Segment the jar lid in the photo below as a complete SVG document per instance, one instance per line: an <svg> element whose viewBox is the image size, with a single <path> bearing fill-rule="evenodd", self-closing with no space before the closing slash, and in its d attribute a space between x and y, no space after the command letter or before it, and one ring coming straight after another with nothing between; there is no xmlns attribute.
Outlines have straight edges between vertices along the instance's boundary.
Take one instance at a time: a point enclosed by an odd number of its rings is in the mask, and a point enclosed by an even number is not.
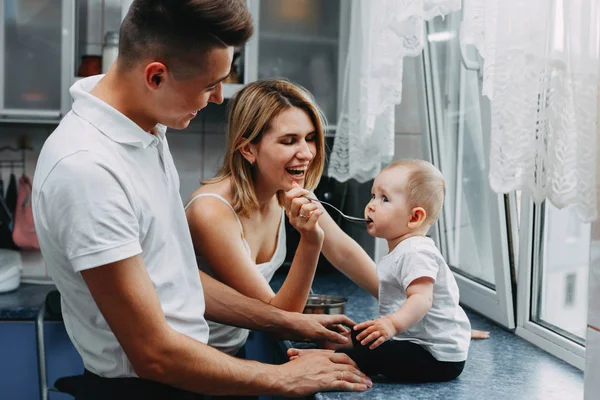
<svg viewBox="0 0 600 400"><path fill-rule="evenodd" d="M119 42L119 32L110 31L105 34L105 45L117 46Z"/></svg>

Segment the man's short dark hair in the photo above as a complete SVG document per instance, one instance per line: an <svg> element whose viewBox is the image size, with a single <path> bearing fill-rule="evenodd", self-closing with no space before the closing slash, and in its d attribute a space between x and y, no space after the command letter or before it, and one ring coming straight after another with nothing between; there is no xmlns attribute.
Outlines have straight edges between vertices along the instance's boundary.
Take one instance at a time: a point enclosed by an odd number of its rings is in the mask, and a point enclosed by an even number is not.
<svg viewBox="0 0 600 400"><path fill-rule="evenodd" d="M119 65L127 69L142 60L149 59L163 62L177 78L190 78L202 70L198 67L204 57L211 49L235 46L240 46L247 42L253 33L253 24L251 15L246 5L246 0L134 0L120 28L119 54Z"/></svg>

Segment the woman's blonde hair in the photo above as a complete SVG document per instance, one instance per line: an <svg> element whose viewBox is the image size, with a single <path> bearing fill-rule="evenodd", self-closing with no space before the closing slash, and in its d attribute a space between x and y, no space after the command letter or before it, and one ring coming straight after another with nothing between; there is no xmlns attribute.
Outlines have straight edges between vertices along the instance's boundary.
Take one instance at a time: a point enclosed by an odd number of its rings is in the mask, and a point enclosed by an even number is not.
<svg viewBox="0 0 600 400"><path fill-rule="evenodd" d="M234 95L228 105L228 121L226 150L223 163L215 177L202 183L215 183L230 177L233 193L232 206L239 215L248 215L249 211L259 206L254 189L253 166L245 159L240 150L246 145L259 143L264 133L271 129L271 122L282 112L292 107L296 107L306 112L315 127L315 133L316 153L306 173L304 188L311 191L317 186L323 171L325 159L324 135L325 117L309 92L305 89L286 80L272 79L256 81L247 85ZM277 194L280 204L283 204L283 190Z"/></svg>

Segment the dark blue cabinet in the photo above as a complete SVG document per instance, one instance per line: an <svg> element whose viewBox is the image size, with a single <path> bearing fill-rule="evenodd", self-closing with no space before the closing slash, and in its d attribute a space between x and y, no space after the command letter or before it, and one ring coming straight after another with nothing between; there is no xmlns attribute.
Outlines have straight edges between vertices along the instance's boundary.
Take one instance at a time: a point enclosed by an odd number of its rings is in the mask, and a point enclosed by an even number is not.
<svg viewBox="0 0 600 400"><path fill-rule="evenodd" d="M257 361L264 363L275 364L282 364L288 361L285 348L282 341L262 332L251 331L246 344L246 359ZM283 400L283 397L275 396L259 396L259 400ZM299 399L302 400L306 400L307 398Z"/></svg>
<svg viewBox="0 0 600 400"><path fill-rule="evenodd" d="M34 322L0 322L0 400L40 400L37 361L35 327ZM58 377L81 374L83 370L82 360L69 339L62 322L45 322L44 329L48 382L51 386ZM62 400L73 399L68 395L54 392L50 392L49 400Z"/></svg>
<svg viewBox="0 0 600 400"><path fill-rule="evenodd" d="M16 322L1 321L0 326L0 400L35 400L40 399L38 375L35 325L34 321L20 321ZM83 369L82 360L70 341L62 322L45 322L44 329L48 382L51 386L59 377L82 374ZM259 332L252 332L246 346L248 359L275 364L280 364L286 362L285 353L279 341L269 336ZM73 399L68 395L49 391L49 400L62 400ZM273 400L277 397L261 396L261 400Z"/></svg>

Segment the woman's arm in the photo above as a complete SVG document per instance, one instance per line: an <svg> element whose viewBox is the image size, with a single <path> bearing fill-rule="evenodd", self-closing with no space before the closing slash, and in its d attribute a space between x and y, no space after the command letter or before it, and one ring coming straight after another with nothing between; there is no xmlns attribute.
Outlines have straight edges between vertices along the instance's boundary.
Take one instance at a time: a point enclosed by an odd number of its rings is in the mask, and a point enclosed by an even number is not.
<svg viewBox="0 0 600 400"><path fill-rule="evenodd" d="M322 252L330 263L361 287L377 298L379 282L374 261L369 256L355 240L354 240L341 229L326 211L319 219L319 223L325 234Z"/></svg>
<svg viewBox="0 0 600 400"><path fill-rule="evenodd" d="M219 280L244 295L265 302L283 310L302 312L310 289L322 243L322 235L303 235L287 278L279 291L275 294L256 266L242 242L242 232L235 216L227 205L214 197L197 198L188 209L186 213L196 253L202 255ZM314 228L320 212L315 212L313 216L301 222L307 229ZM300 205L293 210L297 215L304 202L300 201ZM272 236L277 236L275 230ZM305 214L310 212L306 209Z"/></svg>

